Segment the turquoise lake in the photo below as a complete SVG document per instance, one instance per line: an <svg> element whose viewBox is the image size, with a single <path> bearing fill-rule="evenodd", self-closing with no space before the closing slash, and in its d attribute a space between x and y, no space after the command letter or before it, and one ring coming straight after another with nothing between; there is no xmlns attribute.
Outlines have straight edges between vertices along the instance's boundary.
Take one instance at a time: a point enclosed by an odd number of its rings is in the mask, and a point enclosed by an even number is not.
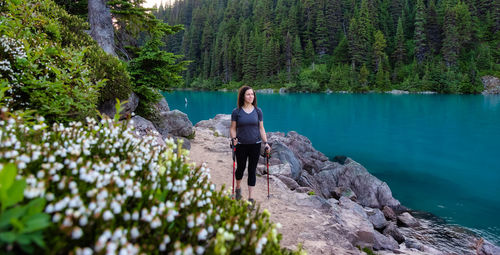
<svg viewBox="0 0 500 255"><path fill-rule="evenodd" d="M500 245L500 96L466 95L411 95L371 94L257 94L258 106L263 110L266 132L276 131L285 132L293 130L309 138L315 148L332 158L336 155L345 155L364 165L369 172L388 183L396 199L411 209L430 212L444 219L449 223L466 226L491 241ZM201 120L212 118L219 113L230 114L236 105L236 92L211 92L175 91L164 94L171 109L178 109L186 113L194 125Z"/></svg>

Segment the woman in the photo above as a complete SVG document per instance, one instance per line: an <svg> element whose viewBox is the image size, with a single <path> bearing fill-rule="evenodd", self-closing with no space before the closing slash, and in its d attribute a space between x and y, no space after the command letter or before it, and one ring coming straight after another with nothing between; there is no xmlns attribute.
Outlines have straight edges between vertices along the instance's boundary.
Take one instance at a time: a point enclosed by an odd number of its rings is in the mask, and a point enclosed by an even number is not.
<svg viewBox="0 0 500 255"><path fill-rule="evenodd" d="M256 202L252 197L252 190L256 182L256 169L260 152L261 144L264 143L266 151L270 151L270 146L267 142L266 134L263 123L263 115L261 109L257 107L257 100L254 90L248 86L242 86L238 92L237 107L232 111L230 133L233 144L236 148L237 169L236 170L236 199L241 200L241 182L248 158L248 200L253 206Z"/></svg>

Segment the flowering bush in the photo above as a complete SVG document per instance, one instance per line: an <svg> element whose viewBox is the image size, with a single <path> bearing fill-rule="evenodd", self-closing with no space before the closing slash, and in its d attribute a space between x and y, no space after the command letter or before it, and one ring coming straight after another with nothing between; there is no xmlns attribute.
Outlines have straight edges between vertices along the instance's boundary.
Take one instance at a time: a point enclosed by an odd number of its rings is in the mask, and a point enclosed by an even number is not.
<svg viewBox="0 0 500 255"><path fill-rule="evenodd" d="M51 0L36 1L30 0L6 0L0 6L0 82L7 82L10 87L7 93L10 97L8 107L12 109L29 109L34 110L45 117L49 122L67 122L75 120L83 120L88 116L95 116L97 104L114 98L127 99L131 91L130 80L125 64L116 58L103 52L84 30L88 28L88 23L77 17L68 14Z"/></svg>
<svg viewBox="0 0 500 255"><path fill-rule="evenodd" d="M102 254L148 254L152 253L185 254L241 254L270 254L293 253L280 248L276 225L271 223L267 212L249 212L243 203L232 200L222 191L217 191L215 185L210 182L210 170L204 166L198 167L188 161L188 151L182 149L171 140L167 140L167 146L159 146L153 137L138 138L127 122L118 123L106 118L98 122L88 117L85 123L73 122L66 126L60 124L46 125L43 118L27 121L10 113L4 107L0 114L0 164L15 164L19 170L18 179L24 178L26 182L24 193L26 201L43 197L47 202L43 211L49 215L53 224L44 231L47 253ZM1 246L0 251L8 248Z"/></svg>

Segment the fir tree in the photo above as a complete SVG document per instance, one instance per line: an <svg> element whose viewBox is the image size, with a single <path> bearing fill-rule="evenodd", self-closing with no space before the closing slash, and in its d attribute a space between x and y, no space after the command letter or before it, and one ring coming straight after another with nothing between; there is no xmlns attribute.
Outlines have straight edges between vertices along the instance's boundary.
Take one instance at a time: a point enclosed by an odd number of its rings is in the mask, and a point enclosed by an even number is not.
<svg viewBox="0 0 500 255"><path fill-rule="evenodd" d="M425 8L423 0L417 0L416 12L415 25L415 51L415 56L419 64L423 61L427 53L426 37L425 28Z"/></svg>

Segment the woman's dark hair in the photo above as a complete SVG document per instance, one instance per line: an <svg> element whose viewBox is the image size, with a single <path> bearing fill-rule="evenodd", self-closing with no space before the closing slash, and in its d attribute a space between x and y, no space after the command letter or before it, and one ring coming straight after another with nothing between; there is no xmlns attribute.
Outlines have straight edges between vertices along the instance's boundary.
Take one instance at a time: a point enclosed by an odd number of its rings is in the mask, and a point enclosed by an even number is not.
<svg viewBox="0 0 500 255"><path fill-rule="evenodd" d="M245 99L244 99L246 91L249 89L252 89L254 94L254 99L252 103L253 106L256 107L257 107L257 99L255 91L249 86L245 85L239 89L238 94L237 107L240 108L244 105Z"/></svg>

